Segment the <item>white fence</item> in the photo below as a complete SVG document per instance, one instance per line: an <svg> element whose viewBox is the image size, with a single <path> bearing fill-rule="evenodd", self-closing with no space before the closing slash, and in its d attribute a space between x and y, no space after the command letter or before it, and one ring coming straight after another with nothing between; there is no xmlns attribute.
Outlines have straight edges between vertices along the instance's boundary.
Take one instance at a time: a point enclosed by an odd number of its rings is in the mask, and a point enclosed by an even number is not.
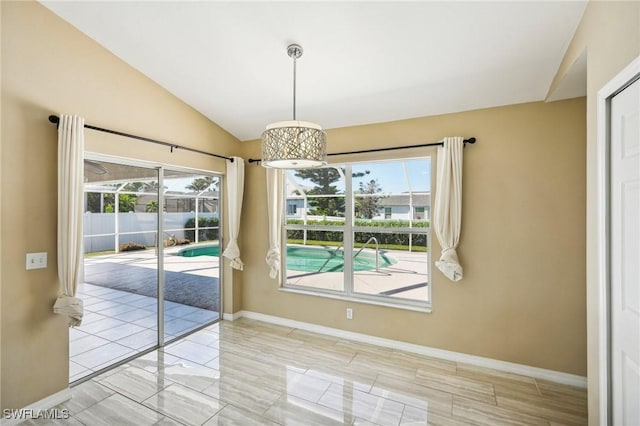
<svg viewBox="0 0 640 426"><path fill-rule="evenodd" d="M84 213L84 253L115 250L117 244L129 242L141 243L147 246L155 246L158 213L129 212L116 214L112 213L89 213ZM165 240L171 235L177 238L185 238L185 224L190 219L195 219L195 212L187 212L183 213L163 213L165 235L160 239ZM197 218L218 218L218 213L199 213Z"/></svg>

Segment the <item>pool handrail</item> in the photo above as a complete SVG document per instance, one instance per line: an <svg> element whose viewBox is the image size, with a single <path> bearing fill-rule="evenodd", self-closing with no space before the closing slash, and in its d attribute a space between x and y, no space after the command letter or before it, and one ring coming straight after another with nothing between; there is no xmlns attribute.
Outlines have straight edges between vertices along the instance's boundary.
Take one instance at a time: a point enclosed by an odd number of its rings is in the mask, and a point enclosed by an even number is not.
<svg viewBox="0 0 640 426"><path fill-rule="evenodd" d="M367 246L371 241L375 241L375 247L376 253L375 257L376 267L376 272L379 272L379 244L377 238L372 236L367 241L359 250L354 256L354 260Z"/></svg>

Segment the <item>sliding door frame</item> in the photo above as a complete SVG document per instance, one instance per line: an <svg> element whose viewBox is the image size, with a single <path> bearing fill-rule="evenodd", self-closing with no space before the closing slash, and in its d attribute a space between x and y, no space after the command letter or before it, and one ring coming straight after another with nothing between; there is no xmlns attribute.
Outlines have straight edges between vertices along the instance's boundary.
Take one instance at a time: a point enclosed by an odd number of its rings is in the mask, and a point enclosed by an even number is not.
<svg viewBox="0 0 640 426"><path fill-rule="evenodd" d="M156 232L157 232L157 286L158 291L157 300L157 343L152 347L141 351L134 356L114 364L113 368L141 355L163 347L172 342L223 319L224 305L224 263L222 252L224 245L224 226L225 220L224 211L225 207L224 200L225 177L223 173L214 171L172 165L91 152L85 151L84 159L94 161L100 161L134 167L157 170L158 176L158 191L157 195L158 211ZM164 245L161 237L164 233L164 222L162 214L165 202L163 190L164 186L164 171L172 171L190 173L197 173L207 176L213 176L219 179L219 196L218 200L219 220L218 238L220 247L219 264L219 298L218 302L219 310L219 317L217 321L212 321L165 342L164 331ZM86 377L91 378L93 374ZM86 380L82 378L79 382Z"/></svg>

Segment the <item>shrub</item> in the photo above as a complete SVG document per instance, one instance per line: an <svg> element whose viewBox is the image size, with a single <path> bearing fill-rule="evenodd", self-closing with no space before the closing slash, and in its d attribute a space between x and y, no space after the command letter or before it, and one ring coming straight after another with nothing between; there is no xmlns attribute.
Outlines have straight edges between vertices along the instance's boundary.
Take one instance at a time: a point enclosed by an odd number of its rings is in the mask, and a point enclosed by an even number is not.
<svg viewBox="0 0 640 426"><path fill-rule="evenodd" d="M145 245L140 243L134 242L128 242L119 245L119 251L122 252L131 251L144 250L146 249Z"/></svg>
<svg viewBox="0 0 640 426"><path fill-rule="evenodd" d="M198 220L198 240L201 241L217 240L219 237L219 229L200 229L203 228L219 227L219 222L218 218L213 218L199 217ZM195 241L195 229L186 229L185 234L186 238L190 241ZM185 228L195 228L195 218L189 218L185 224Z"/></svg>
<svg viewBox="0 0 640 426"><path fill-rule="evenodd" d="M372 232L356 232L354 238L354 243L366 243L369 238L374 237L377 239L379 244L408 246L410 234L404 233L390 233ZM367 227L396 228L409 228L409 221L396 220L392 221L355 220L354 226ZM307 230L307 240L343 242L343 231L329 231ZM338 226L343 226L344 222L338 222L323 220L308 220L307 225ZM426 246L427 240L427 236L423 234L411 234L412 245L419 246ZM287 230L287 239L303 240L304 236L304 230ZM424 228L429 226L429 222L425 221L413 223L412 228ZM304 221L297 219L289 219L286 224L295 224L302 225Z"/></svg>

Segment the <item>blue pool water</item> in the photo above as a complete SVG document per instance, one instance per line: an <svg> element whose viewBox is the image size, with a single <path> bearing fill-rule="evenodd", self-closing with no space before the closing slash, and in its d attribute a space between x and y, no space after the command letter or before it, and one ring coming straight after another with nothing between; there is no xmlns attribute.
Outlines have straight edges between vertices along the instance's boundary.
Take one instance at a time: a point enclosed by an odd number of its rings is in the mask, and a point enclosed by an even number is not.
<svg viewBox="0 0 640 426"><path fill-rule="evenodd" d="M317 247L308 247L288 246L286 260L288 270L308 272L342 272L344 269L344 251L333 248ZM205 245L201 246L181 249L177 254L186 257L190 257L206 255L213 256L219 256L219 245ZM375 270L376 263L375 258L375 254L368 252L362 252L354 259L354 271L361 271ZM396 260L382 253L379 256L379 268L385 268L396 263Z"/></svg>

